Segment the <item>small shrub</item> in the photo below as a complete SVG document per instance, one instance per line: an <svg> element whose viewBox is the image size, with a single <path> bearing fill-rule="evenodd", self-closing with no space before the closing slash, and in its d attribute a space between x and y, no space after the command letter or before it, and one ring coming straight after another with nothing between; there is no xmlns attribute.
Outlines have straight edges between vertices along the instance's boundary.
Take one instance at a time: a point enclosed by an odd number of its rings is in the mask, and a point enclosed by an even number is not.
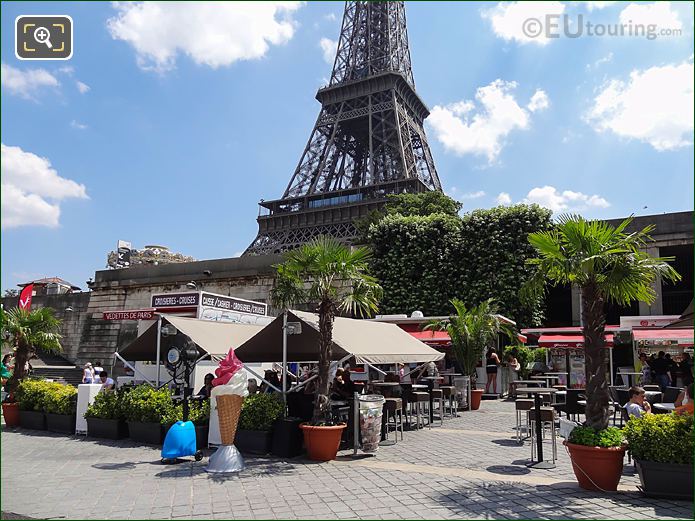
<svg viewBox="0 0 695 521"><path fill-rule="evenodd" d="M172 400L170 392L167 388L155 389L146 384L134 387L126 393L123 399L123 403L126 420L131 422L154 423L160 423L165 424L172 415L171 410L174 406Z"/></svg>
<svg viewBox="0 0 695 521"><path fill-rule="evenodd" d="M628 444L628 449L635 459L661 463L692 464L694 447L693 438L693 415L657 414L648 414L638 418L631 418L624 429Z"/></svg>
<svg viewBox="0 0 695 521"><path fill-rule="evenodd" d="M282 401L277 397L276 393L269 393L267 394L256 394L246 397L243 403L239 421L239 428L244 430L263 431L271 430L273 423L283 414L284 406Z"/></svg>
<svg viewBox="0 0 695 521"><path fill-rule="evenodd" d="M601 431L597 431L590 427L579 426L572 430L568 441L574 444L592 447L603 447L601 448L620 447L623 443L623 434L621 429L614 427L609 427Z"/></svg>
<svg viewBox="0 0 695 521"><path fill-rule="evenodd" d="M62 384L35 379L26 379L19 383L16 393L16 398L21 410L30 411L44 411L47 401L48 395L58 386Z"/></svg>
<svg viewBox="0 0 695 521"><path fill-rule="evenodd" d="M209 399L200 401L196 400L189 402L189 416L188 420L197 425L207 425L209 420L210 410ZM183 407L182 402L174 406L173 402L171 407L167 409L163 416L162 423L164 425L170 425L180 420L183 420Z"/></svg>
<svg viewBox="0 0 695 521"><path fill-rule="evenodd" d="M101 392L97 394L92 404L89 405L84 415L85 418L94 418L114 420L123 420L125 416L124 413L124 398L126 393L121 388L114 392Z"/></svg>
<svg viewBox="0 0 695 521"><path fill-rule="evenodd" d="M57 384L57 386L49 388L49 392L47 392L45 399L44 409L46 413L65 415L70 415L75 414L77 403L77 389L70 385L65 385Z"/></svg>

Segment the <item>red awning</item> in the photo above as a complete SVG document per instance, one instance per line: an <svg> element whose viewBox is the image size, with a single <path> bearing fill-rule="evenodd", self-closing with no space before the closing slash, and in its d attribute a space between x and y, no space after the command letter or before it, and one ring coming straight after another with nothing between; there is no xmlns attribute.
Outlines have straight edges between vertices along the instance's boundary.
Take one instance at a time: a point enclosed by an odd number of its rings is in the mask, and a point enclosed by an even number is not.
<svg viewBox="0 0 695 521"><path fill-rule="evenodd" d="M410 335L416 338L421 341L427 343L448 344L452 341L446 331L427 330L425 331L413 331L409 332Z"/></svg>
<svg viewBox="0 0 695 521"><path fill-rule="evenodd" d="M538 344L540 347L555 348L584 348L584 338L580 335L554 335L548 334L539 336ZM607 333L605 337L606 346L613 347L613 334Z"/></svg>
<svg viewBox="0 0 695 521"><path fill-rule="evenodd" d="M672 341L676 341L681 345L692 345L694 340L694 334L692 329L668 329L661 328L657 329L633 329L632 331L634 340L638 341L643 340Z"/></svg>

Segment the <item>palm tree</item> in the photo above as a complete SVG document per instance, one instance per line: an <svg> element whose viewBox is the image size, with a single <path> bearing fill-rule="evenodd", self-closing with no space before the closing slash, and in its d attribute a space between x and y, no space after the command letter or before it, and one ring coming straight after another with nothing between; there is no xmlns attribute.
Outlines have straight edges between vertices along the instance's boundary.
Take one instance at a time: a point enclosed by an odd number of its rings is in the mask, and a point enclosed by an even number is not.
<svg viewBox="0 0 695 521"><path fill-rule="evenodd" d="M514 338L513 328L498 315L496 306L491 298L477 305L468 308L462 300L452 298L451 303L456 313L443 320L433 321L427 324L424 329L446 330L451 340L453 352L465 375L471 378L475 383L476 367L486 349L495 346L500 333L507 335L510 339Z"/></svg>
<svg viewBox="0 0 695 521"><path fill-rule="evenodd" d="M382 294L382 289L375 279L367 273L372 252L366 248L350 248L329 237L319 237L293 251L286 253L284 262L276 266L277 275L271 297L276 306L285 308L296 304L308 304L317 307L319 318L319 342L318 359L319 365L317 398L314 405L313 422L318 423L328 416L329 408L329 368L332 356L332 333L334 318L338 311L362 316L369 315L378 309L378 302Z"/></svg>
<svg viewBox="0 0 695 521"><path fill-rule="evenodd" d="M6 384L6 389L10 394L14 391L19 383L26 375L26 362L31 359L38 349L55 352L61 350L59 329L60 331L61 321L55 317L53 309L49 308L40 308L30 311L16 307L7 311L0 308L0 328L4 337L4 341L12 346L15 351L15 365L13 374Z"/></svg>
<svg viewBox="0 0 695 521"><path fill-rule="evenodd" d="M604 304L608 301L627 306L633 299L651 303L656 295L652 285L660 278L669 281L677 281L681 277L668 263L672 258L653 257L644 251L646 243L651 240L649 233L655 228L649 225L640 231L629 233L625 231L633 219L629 217L616 227L602 221L589 221L577 215L564 215L558 218L557 226L553 230L529 234L529 241L538 251L539 257L527 262L536 269L523 291L527 297L538 296L544 292L547 285L568 284L579 286L581 294L582 329L584 340L587 402L586 407L586 424L598 431L607 428L609 416L609 395L606 377L607 365L604 335L605 319Z"/></svg>

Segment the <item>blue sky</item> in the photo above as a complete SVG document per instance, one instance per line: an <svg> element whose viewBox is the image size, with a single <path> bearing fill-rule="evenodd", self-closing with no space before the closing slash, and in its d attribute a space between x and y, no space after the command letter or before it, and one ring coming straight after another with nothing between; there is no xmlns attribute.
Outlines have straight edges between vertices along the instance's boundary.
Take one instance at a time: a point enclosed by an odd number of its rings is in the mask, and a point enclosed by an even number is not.
<svg viewBox="0 0 695 521"><path fill-rule="evenodd" d="M58 275L82 287L95 270L104 269L107 254L121 238L137 247L158 243L201 260L238 255L255 238L258 200L280 197L295 168L320 108L313 95L330 75L332 42L338 38L343 2L261 3L250 9L232 4L143 4L11 2L2 4L2 289L35 277ZM536 201L558 211L577 211L589 217L608 218L693 209L693 3L566 2L518 3L406 2L409 36L417 91L433 112L425 124L437 168L447 193L462 201L466 210L525 201ZM74 22L74 54L70 61L19 61L14 54L14 19L21 14L50 14L70 14ZM587 24L653 24L661 30L679 29L681 36L637 37L598 36L531 38L522 32L526 19L546 20L548 14L576 29Z"/></svg>

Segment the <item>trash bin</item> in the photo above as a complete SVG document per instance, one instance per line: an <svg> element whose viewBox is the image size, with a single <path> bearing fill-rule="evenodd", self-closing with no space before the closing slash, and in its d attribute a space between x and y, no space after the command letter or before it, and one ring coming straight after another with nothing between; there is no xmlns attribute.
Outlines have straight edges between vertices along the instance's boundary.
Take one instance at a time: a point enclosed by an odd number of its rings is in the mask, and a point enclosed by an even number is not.
<svg viewBox="0 0 695 521"><path fill-rule="evenodd" d="M381 431L384 397L380 395L360 395L359 400L360 430L362 443L361 446L363 452L375 452L378 448L381 437Z"/></svg>

